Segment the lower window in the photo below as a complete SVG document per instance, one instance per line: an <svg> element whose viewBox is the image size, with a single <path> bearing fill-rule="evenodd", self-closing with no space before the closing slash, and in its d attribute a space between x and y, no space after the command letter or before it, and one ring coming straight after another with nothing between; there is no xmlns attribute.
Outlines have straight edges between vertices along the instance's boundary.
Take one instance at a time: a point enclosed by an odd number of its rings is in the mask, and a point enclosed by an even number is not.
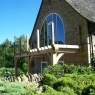
<svg viewBox="0 0 95 95"><path fill-rule="evenodd" d="M48 62L41 62L41 73L43 73L43 70L48 67Z"/></svg>
<svg viewBox="0 0 95 95"><path fill-rule="evenodd" d="M64 63L64 61L58 61L58 65L59 64L63 65Z"/></svg>

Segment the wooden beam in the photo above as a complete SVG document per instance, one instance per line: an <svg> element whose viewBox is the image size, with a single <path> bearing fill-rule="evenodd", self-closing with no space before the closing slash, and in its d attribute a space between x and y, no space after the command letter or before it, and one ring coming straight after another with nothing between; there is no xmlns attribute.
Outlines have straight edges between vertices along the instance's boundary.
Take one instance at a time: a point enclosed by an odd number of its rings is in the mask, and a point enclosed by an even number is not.
<svg viewBox="0 0 95 95"><path fill-rule="evenodd" d="M40 46L40 42L38 41L40 41L39 36L39 30L37 30L37 48L41 47Z"/></svg>
<svg viewBox="0 0 95 95"><path fill-rule="evenodd" d="M58 55L55 51L55 53L51 53L51 63L53 66L58 63L59 59L65 54L63 53L59 53Z"/></svg>
<svg viewBox="0 0 95 95"><path fill-rule="evenodd" d="M19 53L21 56L21 37L19 40Z"/></svg>
<svg viewBox="0 0 95 95"><path fill-rule="evenodd" d="M15 76L18 76L18 58L16 58L14 59L15 69Z"/></svg>
<svg viewBox="0 0 95 95"><path fill-rule="evenodd" d="M16 53L15 50L15 41L14 43L14 58Z"/></svg>
<svg viewBox="0 0 95 95"><path fill-rule="evenodd" d="M53 22L51 23L52 29L52 44L53 46L55 42L54 39L54 23Z"/></svg>
<svg viewBox="0 0 95 95"><path fill-rule="evenodd" d="M26 35L27 47L27 52L29 49L29 40L28 35Z"/></svg>
<svg viewBox="0 0 95 95"><path fill-rule="evenodd" d="M31 63L33 59L33 56L29 56L28 59L28 73L32 73L32 63Z"/></svg>
<svg viewBox="0 0 95 95"><path fill-rule="evenodd" d="M51 53L55 53L53 52L57 53L55 52L62 53L74 53L79 51L79 46L75 45L55 45L54 43L54 47L55 49L52 48L52 46L48 46L42 47L37 49L37 48L30 50L29 52L21 53L21 55L17 54L16 53L15 57L26 57L31 55L32 56L44 54Z"/></svg>

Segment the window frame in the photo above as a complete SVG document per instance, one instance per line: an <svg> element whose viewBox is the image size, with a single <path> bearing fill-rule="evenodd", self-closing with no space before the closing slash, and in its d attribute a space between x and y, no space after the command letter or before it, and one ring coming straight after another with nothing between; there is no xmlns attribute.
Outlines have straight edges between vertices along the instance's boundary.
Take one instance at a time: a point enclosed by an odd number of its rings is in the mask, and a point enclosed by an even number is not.
<svg viewBox="0 0 95 95"><path fill-rule="evenodd" d="M59 59L58 64L60 64L64 65L64 60L62 60L60 61Z"/></svg>
<svg viewBox="0 0 95 95"><path fill-rule="evenodd" d="M60 15L56 13L51 13L48 15L47 15L43 22L41 26L40 32L40 36L41 38L41 33L43 25L44 25L44 42L44 46L48 45L48 41L46 44L45 42L46 38L45 37L45 24L44 23L46 19L46 21L48 25L47 18L51 15L52 15L52 22L53 20L53 15L55 14L56 16L56 25L58 29L57 23L58 23L57 19L59 19L57 17L59 17L62 23L63 29L63 35L64 33L63 40L63 44L65 44L65 30L63 21ZM57 36L58 34L58 30L56 28L55 34L56 33ZM57 43L54 44L58 44L58 36L57 37ZM47 30L47 32L48 32L48 31ZM48 36L48 35L47 34L47 36ZM55 38L55 37L54 36L54 38ZM48 39L48 38L47 37L47 39ZM41 41L40 42L41 44Z"/></svg>
<svg viewBox="0 0 95 95"><path fill-rule="evenodd" d="M41 64L41 74L43 70L42 69L42 65L43 63L47 64L47 68L48 66L48 62L46 61L42 61Z"/></svg>

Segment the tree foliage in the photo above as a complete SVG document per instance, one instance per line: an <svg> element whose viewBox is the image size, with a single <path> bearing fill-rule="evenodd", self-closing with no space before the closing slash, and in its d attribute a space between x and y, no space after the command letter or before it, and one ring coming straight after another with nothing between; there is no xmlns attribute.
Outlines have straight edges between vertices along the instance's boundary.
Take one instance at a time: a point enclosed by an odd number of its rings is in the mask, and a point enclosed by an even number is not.
<svg viewBox="0 0 95 95"><path fill-rule="evenodd" d="M0 59L0 67L4 67L9 68L14 67L14 43L15 41L15 49L16 53L19 53L20 47L20 40L21 42L21 52L27 51L26 50L26 36L22 35L19 37L14 37L14 41L14 42L9 41L7 38L1 45L0 43L0 56L1 54ZM19 68L23 68L23 63L27 63L27 60L24 58L23 58L19 60L19 63L21 63L19 66ZM24 68L25 70L25 67Z"/></svg>
<svg viewBox="0 0 95 95"><path fill-rule="evenodd" d="M13 67L14 66L13 62L14 64L14 57L13 59L14 55L13 50L14 50L13 43L7 39L6 40L6 41L1 44L0 47L0 55L3 55L1 56L0 57L0 67Z"/></svg>

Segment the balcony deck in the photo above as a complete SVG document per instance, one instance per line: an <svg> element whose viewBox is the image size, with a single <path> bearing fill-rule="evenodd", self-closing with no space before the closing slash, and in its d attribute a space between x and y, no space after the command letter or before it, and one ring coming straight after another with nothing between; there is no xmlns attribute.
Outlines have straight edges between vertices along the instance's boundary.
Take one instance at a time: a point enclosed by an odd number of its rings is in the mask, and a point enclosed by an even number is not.
<svg viewBox="0 0 95 95"><path fill-rule="evenodd" d="M34 55L33 56L41 54L50 53L54 52L63 53L74 53L78 52L80 47L77 45L67 45L53 44L55 45L50 45L38 48L33 49L29 49L31 50L18 54L20 53L16 54L15 55L16 58L21 57L25 57L30 56Z"/></svg>

